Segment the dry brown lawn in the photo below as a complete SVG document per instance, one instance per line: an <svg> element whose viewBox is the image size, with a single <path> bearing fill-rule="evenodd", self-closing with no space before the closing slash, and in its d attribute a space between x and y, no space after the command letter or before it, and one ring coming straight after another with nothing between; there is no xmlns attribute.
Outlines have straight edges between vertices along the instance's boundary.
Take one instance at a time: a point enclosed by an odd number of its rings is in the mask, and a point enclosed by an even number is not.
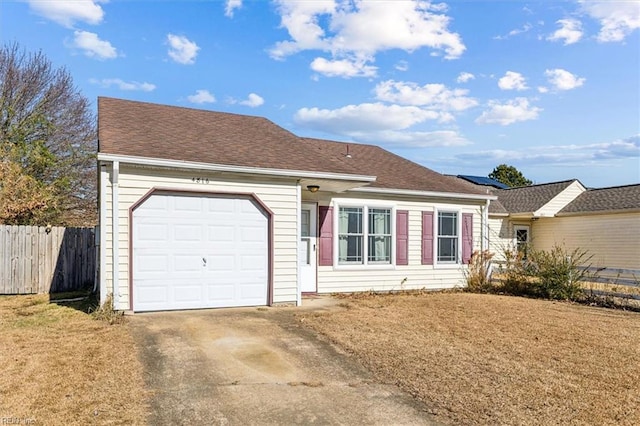
<svg viewBox="0 0 640 426"><path fill-rule="evenodd" d="M554 424L640 425L640 314L564 303L503 296L462 293L415 293L396 295L355 295L344 298L340 304L342 309L297 314L300 320L320 332L355 356L382 380L397 384L425 403L441 422L454 424L547 425Z"/></svg>
<svg viewBox="0 0 640 426"><path fill-rule="evenodd" d="M146 420L147 404L141 365L137 358L133 341L125 325L113 325L92 319L89 315L80 311L50 303L47 295L27 296L0 296L0 366L2 373L0 384L0 423L53 425L86 424L144 424Z"/></svg>

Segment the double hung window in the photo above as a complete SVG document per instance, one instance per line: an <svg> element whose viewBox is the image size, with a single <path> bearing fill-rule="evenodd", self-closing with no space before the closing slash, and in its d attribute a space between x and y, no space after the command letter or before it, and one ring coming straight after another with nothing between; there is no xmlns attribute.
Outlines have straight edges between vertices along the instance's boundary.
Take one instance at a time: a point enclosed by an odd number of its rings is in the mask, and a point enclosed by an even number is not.
<svg viewBox="0 0 640 426"><path fill-rule="evenodd" d="M392 246L392 235L391 208L376 208L364 206L352 207L340 206L338 210L338 263L345 265L384 264L391 264Z"/></svg>
<svg viewBox="0 0 640 426"><path fill-rule="evenodd" d="M459 242L458 233L458 212L438 212L437 237L437 261L440 263L458 263L458 246Z"/></svg>

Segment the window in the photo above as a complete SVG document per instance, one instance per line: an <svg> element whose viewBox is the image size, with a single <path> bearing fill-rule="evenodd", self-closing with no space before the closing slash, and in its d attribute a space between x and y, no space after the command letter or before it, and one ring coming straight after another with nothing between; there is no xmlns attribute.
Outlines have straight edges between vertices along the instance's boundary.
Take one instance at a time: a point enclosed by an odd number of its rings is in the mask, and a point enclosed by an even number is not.
<svg viewBox="0 0 640 426"><path fill-rule="evenodd" d="M341 207L339 210L339 227L338 231L339 241L339 263L355 263L359 264L363 263L363 239L364 239L362 222L363 220L363 208L357 207Z"/></svg>
<svg viewBox="0 0 640 426"><path fill-rule="evenodd" d="M369 209L368 220L369 220L368 253L368 263L390 263L391 257L391 213L389 209Z"/></svg>
<svg viewBox="0 0 640 426"><path fill-rule="evenodd" d="M338 263L343 265L354 264L391 264L392 242L391 208L345 207L339 207L338 212Z"/></svg>
<svg viewBox="0 0 640 426"><path fill-rule="evenodd" d="M437 262L448 263L458 263L458 212L438 212L437 257Z"/></svg>

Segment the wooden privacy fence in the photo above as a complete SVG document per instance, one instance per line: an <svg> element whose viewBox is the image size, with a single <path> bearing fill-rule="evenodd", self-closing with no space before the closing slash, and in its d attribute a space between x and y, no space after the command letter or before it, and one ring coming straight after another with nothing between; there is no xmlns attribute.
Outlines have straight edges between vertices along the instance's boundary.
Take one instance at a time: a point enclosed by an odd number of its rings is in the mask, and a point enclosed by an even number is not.
<svg viewBox="0 0 640 426"><path fill-rule="evenodd" d="M92 285L96 276L96 249L94 228L74 228L0 225L0 294L50 293L77 290Z"/></svg>

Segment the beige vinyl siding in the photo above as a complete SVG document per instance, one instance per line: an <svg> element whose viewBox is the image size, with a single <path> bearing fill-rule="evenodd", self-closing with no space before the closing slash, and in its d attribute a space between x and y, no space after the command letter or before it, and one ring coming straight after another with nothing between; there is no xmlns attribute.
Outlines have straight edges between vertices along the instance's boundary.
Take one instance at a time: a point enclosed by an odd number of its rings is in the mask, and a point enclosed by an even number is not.
<svg viewBox="0 0 640 426"><path fill-rule="evenodd" d="M534 249L548 250L552 248L554 244L564 244L569 251L578 248L586 250L593 255L592 264L597 267L602 267L624 269L640 269L640 213L595 214L574 216L562 216L548 219L542 218L534 223L532 228L533 244Z"/></svg>
<svg viewBox="0 0 640 426"><path fill-rule="evenodd" d="M481 206L470 203L459 204L438 202L434 200L416 201L409 201L387 196L373 198L371 194L363 195L347 194L343 197L337 196L333 200L325 198L319 200L321 205L335 205L338 199L344 204L349 203L376 206L392 206L398 210L405 210L409 212L408 265L348 267L342 266L318 266L318 293L372 291L394 291L416 289L427 289L434 290L465 286L463 265L421 265L422 211L448 210L474 214L473 230L474 249L480 249L481 233Z"/></svg>
<svg viewBox="0 0 640 426"><path fill-rule="evenodd" d="M514 230L508 218L504 217L489 217L489 251L494 254L493 260L497 262L502 262L506 260L504 255L505 251L513 249L514 245Z"/></svg>
<svg viewBox="0 0 640 426"><path fill-rule="evenodd" d="M534 213L534 216L552 217L568 204L586 190L578 181L575 181Z"/></svg>
<svg viewBox="0 0 640 426"><path fill-rule="evenodd" d="M118 208L119 224L118 246L119 256L119 309L129 309L129 208L149 191L153 188L209 192L254 193L273 213L273 244L274 248L273 283L273 303L295 303L297 296L297 189L295 181L291 180L248 179L242 182L225 179L213 173L135 167L121 163L119 177L119 204ZM112 294L112 220L110 215L112 198L111 191L111 172L109 168L109 182L106 189L106 211L101 219L102 225L106 227L106 239L101 243L106 244L106 258L103 263L105 270L103 276L106 281L106 291ZM194 177L207 178L209 183L199 183L192 181Z"/></svg>

